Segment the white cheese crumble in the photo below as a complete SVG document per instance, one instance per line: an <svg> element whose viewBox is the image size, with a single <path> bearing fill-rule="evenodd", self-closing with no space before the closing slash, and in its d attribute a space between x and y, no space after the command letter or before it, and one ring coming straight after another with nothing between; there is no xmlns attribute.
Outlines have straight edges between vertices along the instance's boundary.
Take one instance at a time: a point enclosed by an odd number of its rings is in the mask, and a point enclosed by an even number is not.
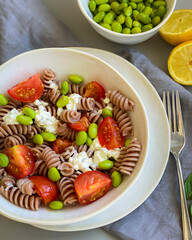
<svg viewBox="0 0 192 240"><path fill-rule="evenodd" d="M50 80L50 84L49 87L56 90L57 91L58 90L58 86L55 82L51 81Z"/></svg>
<svg viewBox="0 0 192 240"><path fill-rule="evenodd" d="M76 112L79 107L79 102L80 98L81 98L83 97L78 94L74 93L75 94L71 94L69 97L69 102L66 106L67 109L72 110L76 110Z"/></svg>
<svg viewBox="0 0 192 240"><path fill-rule="evenodd" d="M22 115L23 114L22 111L18 111L17 109L12 109L12 110L8 112L8 113L4 115L3 120L6 124L19 124L19 123L16 119L16 118L18 115Z"/></svg>
<svg viewBox="0 0 192 240"><path fill-rule="evenodd" d="M106 104L108 104L110 101L111 100L107 97L102 101Z"/></svg>
<svg viewBox="0 0 192 240"><path fill-rule="evenodd" d="M73 165L75 170L81 170L82 172L91 171L90 167L93 167L91 168L95 169L95 163L94 165L91 157L90 159L85 151L82 152L79 152L81 153L75 155L75 156L69 158L69 163L70 161Z"/></svg>
<svg viewBox="0 0 192 240"><path fill-rule="evenodd" d="M63 111L63 108L58 108L57 111L57 116L60 116L62 111Z"/></svg>
<svg viewBox="0 0 192 240"><path fill-rule="evenodd" d="M46 131L50 133L56 134L56 131L58 126L59 120L58 120L53 116L51 116L50 112L47 112L45 108L48 104L48 103L42 101L36 100L34 103L38 106L38 110L36 110L35 122L37 125L38 126L42 128Z"/></svg>
<svg viewBox="0 0 192 240"><path fill-rule="evenodd" d="M114 104L110 103L110 99L107 97L102 101L106 104L108 105L104 108L105 109L107 109L111 111L112 111L113 107L113 105ZM99 109L101 110L98 110L98 113L101 114L102 114L102 111L104 109Z"/></svg>
<svg viewBox="0 0 192 240"><path fill-rule="evenodd" d="M97 136L92 142L91 146L90 144L90 149L94 151L99 150L102 148L102 147L99 142L99 141Z"/></svg>

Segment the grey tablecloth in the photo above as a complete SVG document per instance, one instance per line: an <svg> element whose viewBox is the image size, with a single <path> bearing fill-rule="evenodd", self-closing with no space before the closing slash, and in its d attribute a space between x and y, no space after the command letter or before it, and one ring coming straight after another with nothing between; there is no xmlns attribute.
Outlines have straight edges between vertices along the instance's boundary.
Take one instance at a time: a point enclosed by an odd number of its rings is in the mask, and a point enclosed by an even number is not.
<svg viewBox="0 0 192 240"><path fill-rule="evenodd" d="M2 63L14 56L20 53L37 48L50 47L83 46L84 44L79 42L67 28L67 27L60 23L55 18L39 0L0 0L0 62ZM167 167L162 179L157 187L148 199L138 208L133 212L124 218L103 228L122 239L133 240L150 240L148 239L162 240L167 239L178 240L182 239L180 205L180 201L175 164L171 155ZM127 47L126 51L117 53L132 63L144 73L161 96L163 90L172 89L178 89L180 93L186 133L186 146L182 152L181 156L184 179L188 176L192 170L191 164L192 142L192 129L191 125L192 121L192 97L190 93L181 86L177 84L168 76L156 67L144 56L138 52L132 50Z"/></svg>

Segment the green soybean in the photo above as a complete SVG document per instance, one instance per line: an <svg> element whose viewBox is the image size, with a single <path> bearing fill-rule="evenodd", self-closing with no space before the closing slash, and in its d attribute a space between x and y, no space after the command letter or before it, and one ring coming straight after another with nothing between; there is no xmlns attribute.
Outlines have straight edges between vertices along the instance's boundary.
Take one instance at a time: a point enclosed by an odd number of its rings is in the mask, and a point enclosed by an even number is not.
<svg viewBox="0 0 192 240"><path fill-rule="evenodd" d="M18 122L19 123L23 125L31 125L33 122L32 118L28 116L20 115L19 114L16 118L16 119Z"/></svg>
<svg viewBox="0 0 192 240"><path fill-rule="evenodd" d="M8 100L6 96L2 94L0 94L0 105L4 106L8 104Z"/></svg>
<svg viewBox="0 0 192 240"><path fill-rule="evenodd" d="M50 142L54 142L56 140L56 136L54 134L47 132L42 132L41 135L43 137L44 141Z"/></svg>
<svg viewBox="0 0 192 240"><path fill-rule="evenodd" d="M130 28L131 30L133 22L133 21L131 17L126 17L125 22L126 27Z"/></svg>
<svg viewBox="0 0 192 240"><path fill-rule="evenodd" d="M62 95L66 95L68 93L69 89L69 83L67 81L63 81L61 85L61 91Z"/></svg>
<svg viewBox="0 0 192 240"><path fill-rule="evenodd" d="M104 4L109 2L109 0L95 0L96 4L99 5Z"/></svg>
<svg viewBox="0 0 192 240"><path fill-rule="evenodd" d="M164 1L155 1L153 4L154 9L155 8L159 8L160 6L164 6L164 7L168 4Z"/></svg>
<svg viewBox="0 0 192 240"><path fill-rule="evenodd" d="M128 4L124 2L122 2L121 4L120 2L119 9L120 10L122 11L124 8L128 7Z"/></svg>
<svg viewBox="0 0 192 240"><path fill-rule="evenodd" d="M84 131L80 131L77 135L75 141L76 145L79 146L83 145L86 141L88 136L87 137L87 133Z"/></svg>
<svg viewBox="0 0 192 240"><path fill-rule="evenodd" d="M110 24L111 24L114 19L114 15L111 11L110 13L107 13L104 18L103 21L103 23Z"/></svg>
<svg viewBox="0 0 192 240"><path fill-rule="evenodd" d="M127 17L132 15L132 7L130 6L126 8L123 10L123 11L125 15L126 17L127 15Z"/></svg>
<svg viewBox="0 0 192 240"><path fill-rule="evenodd" d="M131 33L131 29L129 28L123 28L122 33L125 34L130 34Z"/></svg>
<svg viewBox="0 0 192 240"><path fill-rule="evenodd" d="M148 0L145 2L152 4L154 0Z"/></svg>
<svg viewBox="0 0 192 240"><path fill-rule="evenodd" d="M49 203L49 207L54 210L58 210L62 209L64 205L62 201L53 201Z"/></svg>
<svg viewBox="0 0 192 240"><path fill-rule="evenodd" d="M89 137L87 137L86 143L89 147L92 143L92 139Z"/></svg>
<svg viewBox="0 0 192 240"><path fill-rule="evenodd" d="M96 14L93 19L94 19L95 22L100 23L103 19L105 15L105 12L100 12Z"/></svg>
<svg viewBox="0 0 192 240"><path fill-rule="evenodd" d="M3 153L0 153L0 166L3 167L7 167L9 163L9 159L7 155Z"/></svg>
<svg viewBox="0 0 192 240"><path fill-rule="evenodd" d="M112 13L114 17L115 19L117 15L116 14L113 10L110 10L109 13Z"/></svg>
<svg viewBox="0 0 192 240"><path fill-rule="evenodd" d="M151 18L146 14L142 12L143 13L139 13L137 17L139 21L145 24L149 24L151 22Z"/></svg>
<svg viewBox="0 0 192 240"><path fill-rule="evenodd" d="M142 26L141 31L142 29L142 32L148 31L152 29L154 27L150 24Z"/></svg>
<svg viewBox="0 0 192 240"><path fill-rule="evenodd" d="M99 4L98 11L99 12L103 12L101 11L105 12L108 12L111 8L112 7L108 4L101 4L100 6Z"/></svg>
<svg viewBox="0 0 192 240"><path fill-rule="evenodd" d="M138 20L137 15L138 17L139 11L137 10L133 10L133 11L132 15L134 20Z"/></svg>
<svg viewBox="0 0 192 240"><path fill-rule="evenodd" d="M127 139L125 142L125 147L128 147L131 141L131 139Z"/></svg>
<svg viewBox="0 0 192 240"><path fill-rule="evenodd" d="M125 21L125 16L126 15L122 14L120 15L116 18L117 22L118 22L122 25Z"/></svg>
<svg viewBox="0 0 192 240"><path fill-rule="evenodd" d="M59 181L61 177L59 172L55 167L51 167L48 171L48 177L51 181L55 182Z"/></svg>
<svg viewBox="0 0 192 240"><path fill-rule="evenodd" d="M33 143L40 145L43 144L43 138L40 134L36 134L35 136L34 134L33 140L32 138Z"/></svg>
<svg viewBox="0 0 192 240"><path fill-rule="evenodd" d="M137 4L134 2L130 2L129 5L130 7L131 5L132 9L137 9Z"/></svg>
<svg viewBox="0 0 192 240"><path fill-rule="evenodd" d="M118 171L114 171L111 176L112 181L112 185L113 187L117 187L121 184L122 180L122 176L121 175Z"/></svg>
<svg viewBox="0 0 192 240"><path fill-rule="evenodd" d="M145 6L143 2L141 2L137 4L137 9L140 13L141 12L144 10Z"/></svg>
<svg viewBox="0 0 192 240"><path fill-rule="evenodd" d="M143 11L143 13L147 14L149 16L151 14L152 10L152 8L147 6L146 6Z"/></svg>
<svg viewBox="0 0 192 240"><path fill-rule="evenodd" d="M109 117L113 118L111 117L113 117L112 111L106 108L102 110L102 114L104 118Z"/></svg>
<svg viewBox="0 0 192 240"><path fill-rule="evenodd" d="M92 0L91 1L90 0L88 5L90 10L93 12L96 10L96 2Z"/></svg>
<svg viewBox="0 0 192 240"><path fill-rule="evenodd" d="M129 0L132 2L139 3L143 1L144 0Z"/></svg>
<svg viewBox="0 0 192 240"><path fill-rule="evenodd" d="M67 96L62 96L56 103L57 107L63 108L65 106L69 103L69 97Z"/></svg>
<svg viewBox="0 0 192 240"><path fill-rule="evenodd" d="M68 79L71 83L76 84L81 84L84 80L85 79L81 76L76 75L72 74L68 76Z"/></svg>
<svg viewBox="0 0 192 240"><path fill-rule="evenodd" d="M119 9L120 4L116 1L111 3L111 8L115 13L119 15L121 12Z"/></svg>
<svg viewBox="0 0 192 240"><path fill-rule="evenodd" d="M141 28L139 27L136 27L132 28L131 32L132 34L136 34L141 33Z"/></svg>
<svg viewBox="0 0 192 240"><path fill-rule="evenodd" d="M116 21L114 22L112 22L112 29L114 32L121 33L122 31L122 27L120 23Z"/></svg>
<svg viewBox="0 0 192 240"><path fill-rule="evenodd" d="M24 107L22 111L24 114L25 115L31 117L33 119L35 119L36 113L34 110L28 107Z"/></svg>
<svg viewBox="0 0 192 240"><path fill-rule="evenodd" d="M163 18L163 17L165 14L166 10L164 6L160 6L155 12L155 15L161 17L159 18Z"/></svg>
<svg viewBox="0 0 192 240"><path fill-rule="evenodd" d="M155 16L152 20L152 22L153 26L157 26L161 21L161 18L159 16Z"/></svg>
<svg viewBox="0 0 192 240"><path fill-rule="evenodd" d="M112 30L111 26L109 25L111 24L104 23L100 23L101 26L109 30Z"/></svg>
<svg viewBox="0 0 192 240"><path fill-rule="evenodd" d="M94 123L90 124L90 125L88 129L88 134L91 139L93 139L97 137L98 129L98 128L97 124Z"/></svg>
<svg viewBox="0 0 192 240"><path fill-rule="evenodd" d="M141 23L135 20L134 22L133 20L133 27L137 27L141 28L142 24L141 26Z"/></svg>
<svg viewBox="0 0 192 240"><path fill-rule="evenodd" d="M128 3L130 1L128 0L120 0L121 3Z"/></svg>
<svg viewBox="0 0 192 240"><path fill-rule="evenodd" d="M109 160L105 160L101 162L100 162L98 166L99 166L99 169L106 170L108 170L112 168L114 164L113 161Z"/></svg>

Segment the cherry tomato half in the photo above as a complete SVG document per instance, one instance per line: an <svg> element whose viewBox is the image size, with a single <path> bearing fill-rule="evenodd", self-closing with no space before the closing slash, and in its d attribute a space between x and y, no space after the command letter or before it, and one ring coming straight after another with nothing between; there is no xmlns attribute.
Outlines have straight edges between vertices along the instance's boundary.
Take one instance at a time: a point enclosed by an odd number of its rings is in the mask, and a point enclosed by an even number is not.
<svg viewBox="0 0 192 240"><path fill-rule="evenodd" d="M10 148L8 148L3 152L8 156L9 160L9 163L7 167L6 168L7 172L13 176L19 179L22 178L24 178L32 173L35 167L35 160L32 153L28 147L24 145L16 145Z"/></svg>
<svg viewBox="0 0 192 240"><path fill-rule="evenodd" d="M59 154L63 153L64 149L72 145L73 141L71 141L67 139L57 138L55 142L53 142L53 150L58 154Z"/></svg>
<svg viewBox="0 0 192 240"><path fill-rule="evenodd" d="M97 101L100 101L101 98L105 98L105 90L98 82L94 81L91 82L86 84L85 92L84 97L89 97L93 98Z"/></svg>
<svg viewBox="0 0 192 240"><path fill-rule="evenodd" d="M88 132L88 129L90 124L88 118L84 116L84 118L83 116L80 120L73 124L68 124L69 126L77 131L84 131Z"/></svg>
<svg viewBox="0 0 192 240"><path fill-rule="evenodd" d="M98 139L102 147L106 147L108 150L121 147L124 146L124 139L116 121L110 117L106 117L101 123L98 128Z"/></svg>
<svg viewBox="0 0 192 240"><path fill-rule="evenodd" d="M32 176L29 178L33 183L34 185L38 195L42 198L45 203L48 203L55 200L57 197L59 192L56 184L46 177L42 176Z"/></svg>
<svg viewBox="0 0 192 240"><path fill-rule="evenodd" d="M81 174L76 178L74 184L77 197L80 204L82 204L86 205L91 203L97 200L105 195L109 190L111 186L111 179L105 174L99 171L89 171Z"/></svg>
<svg viewBox="0 0 192 240"><path fill-rule="evenodd" d="M31 102L37 100L35 99L39 99L42 94L44 89L44 85L40 79L39 73L34 75L24 81L21 82L14 86L10 89L7 91L10 96L15 99L19 101L26 102Z"/></svg>

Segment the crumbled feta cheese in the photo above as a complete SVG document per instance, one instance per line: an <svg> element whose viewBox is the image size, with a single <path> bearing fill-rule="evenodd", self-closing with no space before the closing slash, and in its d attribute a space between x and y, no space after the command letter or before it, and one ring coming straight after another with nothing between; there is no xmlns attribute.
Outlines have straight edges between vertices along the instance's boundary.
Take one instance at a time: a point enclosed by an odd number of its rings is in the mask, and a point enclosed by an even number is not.
<svg viewBox="0 0 192 240"><path fill-rule="evenodd" d="M90 149L94 151L98 150L102 148L99 142L98 137L96 137L93 141L91 145L90 144Z"/></svg>
<svg viewBox="0 0 192 240"><path fill-rule="evenodd" d="M97 167L99 163L103 161L108 159L108 150L106 148L102 148L99 150L94 152L93 161L93 163L97 165Z"/></svg>
<svg viewBox="0 0 192 240"><path fill-rule="evenodd" d="M6 124L19 124L19 123L16 119L16 118L18 115L22 115L23 114L22 111L18 111L17 109L12 109L12 110L8 112L8 113L4 115L3 120Z"/></svg>
<svg viewBox="0 0 192 240"><path fill-rule="evenodd" d="M107 104L105 108L101 109L98 110L98 113L101 114L102 114L102 110L104 109L108 109L108 110L112 111L113 107L113 104L111 103L109 98L107 97L102 101L106 104Z"/></svg>
<svg viewBox="0 0 192 240"><path fill-rule="evenodd" d="M48 103L43 101L37 100L35 100L34 103L36 106L47 106L48 104Z"/></svg>
<svg viewBox="0 0 192 240"><path fill-rule="evenodd" d="M84 172L92 170L90 168L91 166L94 170L95 168L95 164L93 164L92 158L89 158L86 152L82 151L84 152L80 152L80 153L75 155L75 156L69 158L69 163L70 161L73 165L75 170L82 170L80 171Z"/></svg>
<svg viewBox="0 0 192 240"><path fill-rule="evenodd" d="M51 81L50 80L50 84L49 87L56 90L57 91L58 90L58 86L55 82Z"/></svg>
<svg viewBox="0 0 192 240"><path fill-rule="evenodd" d="M79 107L79 102L80 98L81 98L83 97L78 94L74 94L76 93L72 94L69 96L69 102L66 106L67 109L72 110L77 110Z"/></svg>
<svg viewBox="0 0 192 240"><path fill-rule="evenodd" d="M108 104L110 101L111 100L107 97L102 101L106 104Z"/></svg>
<svg viewBox="0 0 192 240"><path fill-rule="evenodd" d="M109 110L112 111L113 107L112 103L108 103L108 105L104 108Z"/></svg>
<svg viewBox="0 0 192 240"><path fill-rule="evenodd" d="M60 116L62 111L63 111L63 108L58 108L57 111L57 116Z"/></svg>

